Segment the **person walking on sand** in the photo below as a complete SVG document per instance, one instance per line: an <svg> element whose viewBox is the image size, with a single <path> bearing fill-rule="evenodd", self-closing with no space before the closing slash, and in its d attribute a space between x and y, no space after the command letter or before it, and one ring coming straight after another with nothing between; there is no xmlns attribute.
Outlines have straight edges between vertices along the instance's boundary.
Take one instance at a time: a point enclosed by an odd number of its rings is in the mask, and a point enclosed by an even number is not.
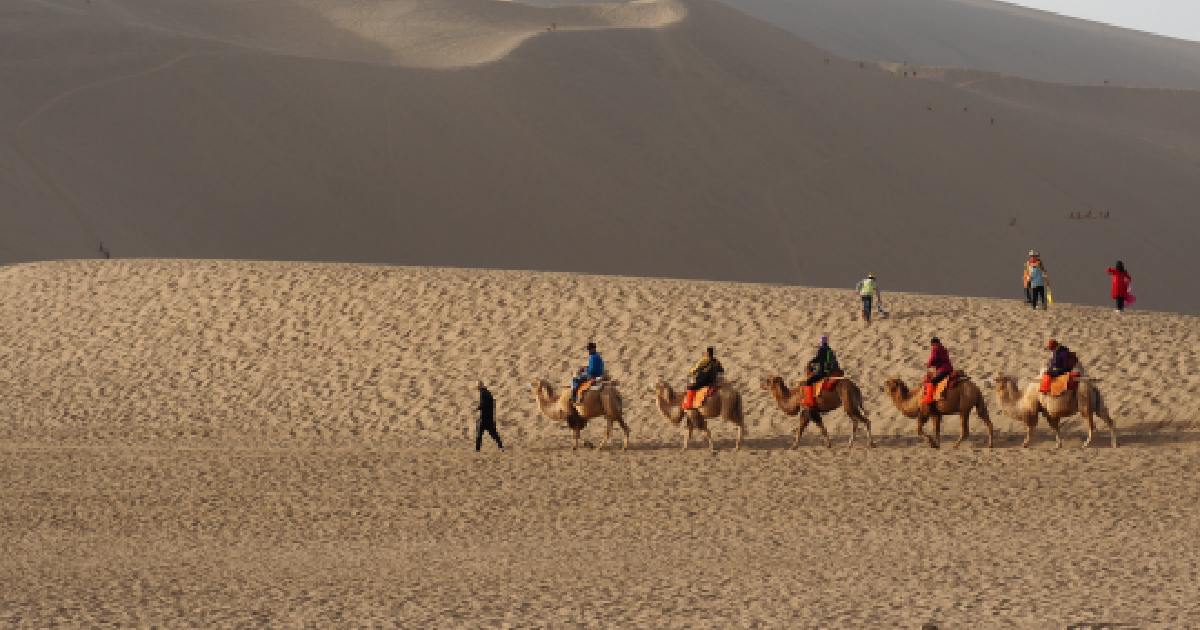
<svg viewBox="0 0 1200 630"><path fill-rule="evenodd" d="M481 380L477 385L480 397L477 409L480 413L476 429L475 449L478 453L481 449L484 432L490 434L500 450L504 450L502 442L497 430L495 419L495 405L494 398Z"/></svg>
<svg viewBox="0 0 1200 630"><path fill-rule="evenodd" d="M881 315L885 313L880 295L878 289L875 275L871 272L865 279L860 280L856 286L856 290L862 301L862 319L869 324L871 320L873 302L878 309Z"/></svg>
<svg viewBox="0 0 1200 630"><path fill-rule="evenodd" d="M1030 293L1030 304L1033 309L1037 310L1039 301L1043 310L1047 310L1048 306L1046 288L1047 275L1042 264L1034 264L1029 267L1028 285Z"/></svg>
<svg viewBox="0 0 1200 630"><path fill-rule="evenodd" d="M1044 304L1045 302L1045 281L1048 275L1044 264L1037 250L1030 250L1023 271L1023 282L1026 300L1034 308L1036 308L1038 293L1034 290L1033 279L1036 274L1040 279L1040 285L1042 288L1041 297ZM1036 268L1038 272L1034 271Z"/></svg>
<svg viewBox="0 0 1200 630"><path fill-rule="evenodd" d="M1112 283L1111 288L1111 297L1115 300L1116 311L1119 313L1123 312L1126 306L1134 302L1133 295L1129 290L1132 279L1130 275L1126 270L1123 262L1118 260L1115 266L1107 269L1107 273L1111 276Z"/></svg>

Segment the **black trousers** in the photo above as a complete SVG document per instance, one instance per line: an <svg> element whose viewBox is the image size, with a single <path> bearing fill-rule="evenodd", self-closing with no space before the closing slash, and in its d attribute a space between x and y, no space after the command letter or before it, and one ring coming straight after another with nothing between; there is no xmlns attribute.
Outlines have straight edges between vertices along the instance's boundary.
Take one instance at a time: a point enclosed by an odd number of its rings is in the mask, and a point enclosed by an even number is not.
<svg viewBox="0 0 1200 630"><path fill-rule="evenodd" d="M1125 306L1126 298L1122 297L1115 298L1116 308L1119 311L1123 311Z"/></svg>
<svg viewBox="0 0 1200 630"><path fill-rule="evenodd" d="M483 436L486 431L494 440L499 448L503 449L503 445L494 420L482 420L477 424L476 441L476 451L481 451Z"/></svg>
<svg viewBox="0 0 1200 630"><path fill-rule="evenodd" d="M1044 286L1036 286L1030 288L1030 303L1032 307L1036 309L1039 301L1041 302L1043 309L1048 308L1046 293L1046 290Z"/></svg>

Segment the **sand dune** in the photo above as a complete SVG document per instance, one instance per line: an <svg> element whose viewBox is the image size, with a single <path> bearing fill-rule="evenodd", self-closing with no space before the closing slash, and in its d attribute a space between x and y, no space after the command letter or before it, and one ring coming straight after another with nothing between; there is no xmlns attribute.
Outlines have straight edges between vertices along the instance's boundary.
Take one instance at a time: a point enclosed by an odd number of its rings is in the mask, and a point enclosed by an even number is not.
<svg viewBox="0 0 1200 630"><path fill-rule="evenodd" d="M983 70L1050 82L1097 85L1106 82L1117 85L1200 90L1200 43L1163 37L992 0L722 0L727 4L777 25L822 48L847 58Z"/></svg>
<svg viewBox="0 0 1200 630"><path fill-rule="evenodd" d="M498 0L270 0L247 3L230 0L191 1L185 0L97 0L91 9L98 14L129 24L277 53L309 57L394 64L407 67L452 68L496 61L530 38L550 30L586 30L604 28L656 28L678 22L687 12L676 0L660 0L539 7Z"/></svg>
<svg viewBox="0 0 1200 630"><path fill-rule="evenodd" d="M771 286L488 271L247 262L115 261L51 263L0 268L0 489L0 581L0 618L13 625L404 625L408 626L567 625L862 627L1061 627L1084 622L1179 628L1196 625L1197 509L1197 317L1140 312L1121 319L1101 309L1070 306L1034 316L1008 301L886 294L895 318L867 328L850 320L854 300L844 292ZM1102 381L1121 427L1123 448L1078 449L1078 422L1060 451L1045 439L1030 451L1004 433L997 448L926 449L881 399L876 386L888 374L916 378L926 336L936 331L947 340L960 366L976 374L997 368L1028 376L1041 364L1038 342L1049 332L1072 344ZM881 448L825 450L810 436L798 452L785 451L788 423L755 391L747 394L751 434L745 451L708 452L676 452L678 434L649 407L649 384L660 375L679 379L699 345L716 343L732 376L748 381L767 371L792 370L821 331L830 331L850 373L864 383ZM587 337L596 338L625 386L635 445L631 452L568 452L566 432L535 416L524 381L533 374L562 378ZM471 383L481 375L495 388L508 454L470 452ZM833 415L830 427L844 434L845 419Z"/></svg>
<svg viewBox="0 0 1200 630"><path fill-rule="evenodd" d="M280 55L25 2L12 6L0 109L0 196L3 203L0 257L10 261L97 256L100 241L116 256L324 260L525 269L849 286L865 272L887 270L884 288L931 293L1010 297L1019 292L1019 262L1031 246L1047 255L1056 297L1067 302L1103 304L1107 297L1105 267L1121 257L1131 266L1141 306L1195 312L1200 296L1178 289L1190 280L1193 216L1183 211L1200 195L1200 140L1192 94L1151 90L1028 89L999 82L991 88L912 79L837 58L718 4L686 2L687 18L666 28L569 32L535 37L495 63L447 71ZM1122 103L1093 117L1076 115L1080 101ZM1070 215L1108 211L1112 220L1077 222ZM356 36L353 41L388 57L387 46Z"/></svg>
<svg viewBox="0 0 1200 630"><path fill-rule="evenodd" d="M460 443L472 425L472 386L478 377L493 384L511 437L561 447L568 440L565 428L538 417L528 385L535 376L565 384L588 338L599 341L612 371L625 383L630 419L637 441L675 441L679 432L655 411L650 390L659 377L680 382L701 347L715 343L731 376L749 387L746 405L750 435L763 438L784 437L793 425L754 384L771 373L797 378L820 333L831 332L843 362L862 386L878 435L912 437L914 428L894 410L880 389L886 377L919 380L931 334L945 338L959 367L982 378L998 371L1027 378L1037 374L1045 358L1042 343L1053 334L1079 352L1092 375L1103 379L1107 399L1124 431L1189 430L1200 417L1200 370L1194 353L1200 328L1195 317L1145 313L1122 317L1105 309L1064 305L1049 312L1029 313L1020 302L886 294L894 318L867 329L853 319L856 301L850 292L768 286L509 272L273 263L112 261L101 263L51 263L7 268L3 280L5 416L0 439L15 443L203 446L262 441L279 446L373 445L383 447ZM1001 430L1020 429L993 409ZM844 417L830 421L836 433L849 429ZM1164 394L1148 393L1164 382L1172 384Z"/></svg>

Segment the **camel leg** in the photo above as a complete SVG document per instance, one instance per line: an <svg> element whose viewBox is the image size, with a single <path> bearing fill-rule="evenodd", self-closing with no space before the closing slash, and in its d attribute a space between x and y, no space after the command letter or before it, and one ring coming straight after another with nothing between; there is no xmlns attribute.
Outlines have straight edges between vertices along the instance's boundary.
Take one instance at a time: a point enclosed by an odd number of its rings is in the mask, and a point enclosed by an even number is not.
<svg viewBox="0 0 1200 630"><path fill-rule="evenodd" d="M1117 436L1115 430L1115 423L1108 414L1106 410L1101 410L1096 413L1106 424L1110 437L1110 443L1112 448L1118 448L1118 443Z"/></svg>
<svg viewBox="0 0 1200 630"><path fill-rule="evenodd" d="M876 444L873 439L873 436L871 432L871 427L869 419L864 417L860 421L864 424L864 428L868 439L868 448L875 448Z"/></svg>
<svg viewBox="0 0 1200 630"><path fill-rule="evenodd" d="M940 448L942 424L942 419L941 415L936 415L932 417L934 432L933 448Z"/></svg>
<svg viewBox="0 0 1200 630"><path fill-rule="evenodd" d="M704 430L705 435L707 438L708 444L711 452L715 452L715 446L710 429L706 427Z"/></svg>
<svg viewBox="0 0 1200 630"><path fill-rule="evenodd" d="M1047 421L1055 435L1056 445L1057 448L1061 448L1063 445L1060 428L1061 419L1052 416L1048 416Z"/></svg>
<svg viewBox="0 0 1200 630"><path fill-rule="evenodd" d="M1087 433L1087 437L1082 446L1085 448L1089 447L1093 439L1094 431L1095 427L1093 415L1090 410L1083 414L1086 423Z"/></svg>
<svg viewBox="0 0 1200 630"><path fill-rule="evenodd" d="M1026 438L1022 444L1022 448L1029 448L1033 440L1036 426L1036 417L1033 421L1025 420L1026 430Z"/></svg>
<svg viewBox="0 0 1200 630"><path fill-rule="evenodd" d="M801 437L807 426L809 422L806 417L802 417L802 418L796 430L796 436L795 440L791 446L791 449L794 450L798 448L800 444Z"/></svg>
<svg viewBox="0 0 1200 630"><path fill-rule="evenodd" d="M737 425L735 443L735 451L740 451L741 447L744 429L742 424Z"/></svg>
<svg viewBox="0 0 1200 630"><path fill-rule="evenodd" d="M613 423L613 419L607 419L606 429L604 436L596 450L603 450L607 446L610 441Z"/></svg>
<svg viewBox="0 0 1200 630"><path fill-rule="evenodd" d="M854 444L857 433L858 427L858 420L851 416L851 426L852 430L848 445L848 448L852 448Z"/></svg>
<svg viewBox="0 0 1200 630"><path fill-rule="evenodd" d="M580 438L580 429L574 429L573 432L574 437L573 440L573 444L572 451L578 450L579 446Z"/></svg>
<svg viewBox="0 0 1200 630"><path fill-rule="evenodd" d="M935 447L933 440L929 435L925 433L924 426L928 418L918 418L916 421L916 432L919 437L926 439L928 444L932 447Z"/></svg>
<svg viewBox="0 0 1200 630"><path fill-rule="evenodd" d="M821 432L823 438L825 442L827 448L832 448L832 443L827 430L824 426L823 422L819 423L816 423Z"/></svg>
<svg viewBox="0 0 1200 630"><path fill-rule="evenodd" d="M628 426L623 419L618 419L617 421L623 432L623 445L622 450L628 450L629 444L630 431Z"/></svg>
<svg viewBox="0 0 1200 630"><path fill-rule="evenodd" d="M683 444L681 450L686 450L689 448L693 430L691 426L688 426L684 434L684 439Z"/></svg>
<svg viewBox="0 0 1200 630"><path fill-rule="evenodd" d="M981 418L981 419L985 426L987 433L987 441L986 446L989 450L993 448L994 438L994 428L993 424L989 419L985 418Z"/></svg>
<svg viewBox="0 0 1200 630"><path fill-rule="evenodd" d="M953 445L954 448L958 448L961 444L969 435L969 427L970 409L965 412L960 414L961 422L961 426L960 435Z"/></svg>

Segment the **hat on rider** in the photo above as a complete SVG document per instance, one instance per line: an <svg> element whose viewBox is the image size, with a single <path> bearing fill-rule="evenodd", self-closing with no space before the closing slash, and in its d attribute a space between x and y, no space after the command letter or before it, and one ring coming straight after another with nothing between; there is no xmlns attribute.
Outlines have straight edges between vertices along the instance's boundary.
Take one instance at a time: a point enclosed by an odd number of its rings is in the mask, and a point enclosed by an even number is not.
<svg viewBox="0 0 1200 630"><path fill-rule="evenodd" d="M590 352L595 351L597 347L595 343L593 342L588 342L586 346L586 350Z"/></svg>
<svg viewBox="0 0 1200 630"><path fill-rule="evenodd" d="M1046 350L1055 350L1059 345L1055 338L1050 338L1046 344Z"/></svg>
<svg viewBox="0 0 1200 630"><path fill-rule="evenodd" d="M867 276L868 279L874 279L876 278L874 274L873 273L869 273Z"/></svg>
<svg viewBox="0 0 1200 630"><path fill-rule="evenodd" d="M1038 250L1033 250L1031 249L1028 253L1029 256L1034 257L1032 256L1037 256L1039 255L1037 251Z"/></svg>
<svg viewBox="0 0 1200 630"><path fill-rule="evenodd" d="M824 334L820 336L819 340L819 344L823 346L823 345L827 345L829 340L829 336L826 334Z"/></svg>
<svg viewBox="0 0 1200 630"><path fill-rule="evenodd" d="M937 337L932 337L930 341L930 344L940 344L941 340Z"/></svg>

